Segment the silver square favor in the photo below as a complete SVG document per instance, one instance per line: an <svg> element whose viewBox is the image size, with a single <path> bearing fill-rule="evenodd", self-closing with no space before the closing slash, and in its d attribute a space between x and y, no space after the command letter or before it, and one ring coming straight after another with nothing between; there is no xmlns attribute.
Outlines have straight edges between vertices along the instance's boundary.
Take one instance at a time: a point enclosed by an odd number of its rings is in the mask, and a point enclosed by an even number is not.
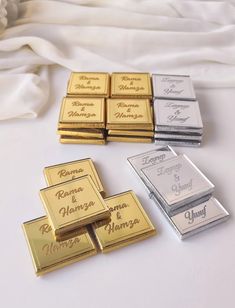
<svg viewBox="0 0 235 308"><path fill-rule="evenodd" d="M180 239L184 239L216 225L227 220L229 218L229 214L221 204L218 200L213 197L206 201L201 203L198 205L187 209L182 211L177 214L172 216L168 214L166 210L162 206L153 194L152 199L155 203L162 211L162 212L172 227L173 227Z"/></svg>
<svg viewBox="0 0 235 308"><path fill-rule="evenodd" d="M147 167L141 169L143 180L161 203L167 210L169 212L173 211L181 207L194 202L201 198L209 199L214 191L214 186L199 170L185 155L179 155L174 158L164 161L156 165Z"/></svg>
<svg viewBox="0 0 235 308"><path fill-rule="evenodd" d="M177 156L177 155L173 150L173 149L168 146L164 146L166 147L162 147L149 151L143 153L127 158L128 163L129 163L134 170L135 172L142 181L145 186L147 190L148 195L151 197L152 192L148 187L145 182L142 174L141 169L147 167L152 166L167 160L168 159L172 158Z"/></svg>
<svg viewBox="0 0 235 308"><path fill-rule="evenodd" d="M201 143L201 141L189 140L182 140L164 139L166 140L160 139L154 139L155 141L156 146L165 146L167 145L179 147L200 147Z"/></svg>
<svg viewBox="0 0 235 308"><path fill-rule="evenodd" d="M152 74L152 78L153 90L153 94L154 98L168 99L185 100L195 100L196 98L192 82L189 76L179 75Z"/></svg>
<svg viewBox="0 0 235 308"><path fill-rule="evenodd" d="M177 132L183 134L183 133L192 134L202 134L203 126L200 112L199 105L197 101L183 101L165 100L155 99L154 102L154 109L155 131L158 132Z"/></svg>

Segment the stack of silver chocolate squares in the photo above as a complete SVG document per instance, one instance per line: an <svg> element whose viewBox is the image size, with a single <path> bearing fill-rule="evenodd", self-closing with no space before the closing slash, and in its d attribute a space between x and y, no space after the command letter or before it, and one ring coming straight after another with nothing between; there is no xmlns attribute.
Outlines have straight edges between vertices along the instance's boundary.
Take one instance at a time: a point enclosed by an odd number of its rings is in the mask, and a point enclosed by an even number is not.
<svg viewBox="0 0 235 308"><path fill-rule="evenodd" d="M214 191L214 186L190 160L184 155L178 155L168 146L166 146L134 156L128 158L128 161L138 176L142 181L150 198L156 203L175 230L181 239L183 239L226 220L229 216L228 212L222 206L212 195Z"/></svg>
<svg viewBox="0 0 235 308"><path fill-rule="evenodd" d="M203 126L198 102L196 98L192 82L189 76L175 75L153 74L152 77L153 88L154 110L155 127L154 138L156 144L161 145L190 146L196 147L201 145L203 130Z"/></svg>

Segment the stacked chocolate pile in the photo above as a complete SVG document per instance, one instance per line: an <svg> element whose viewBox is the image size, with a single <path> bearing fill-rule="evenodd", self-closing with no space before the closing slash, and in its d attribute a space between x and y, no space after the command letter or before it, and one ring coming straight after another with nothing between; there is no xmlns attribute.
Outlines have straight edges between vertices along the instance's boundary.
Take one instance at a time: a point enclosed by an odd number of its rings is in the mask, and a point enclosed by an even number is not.
<svg viewBox="0 0 235 308"><path fill-rule="evenodd" d="M153 74L151 84L151 78L149 73L134 73L126 72L112 73L111 76L107 73L83 72L72 72L68 84L67 95L63 100L60 113L58 127L58 133L60 136L60 142L65 143L104 144L108 141L151 143L154 138L156 144L183 146L200 146L202 140L203 126L198 102L197 102L190 76ZM153 117L155 121L155 127L153 121Z"/></svg>
<svg viewBox="0 0 235 308"><path fill-rule="evenodd" d="M144 184L149 195L155 202L163 212L170 223L182 239L190 236L198 232L215 225L220 222L224 221L229 217L228 213L219 202L212 195L214 191L214 186L199 170L185 155L177 155L170 147L163 147L128 158L128 161Z"/></svg>
<svg viewBox="0 0 235 308"><path fill-rule="evenodd" d="M200 112L199 105L196 99L192 82L189 76L171 75L153 74L152 77L153 86L154 108L155 129L154 138L156 144L160 145L191 146L200 146L202 140L203 126Z"/></svg>
<svg viewBox="0 0 235 308"><path fill-rule="evenodd" d="M102 252L107 252L130 244L156 234L155 228L151 222L133 191L127 191L104 199L104 189L94 165L91 159L85 159L67 163L46 167L44 173L48 186L40 191L40 195L47 215L24 223L23 227L33 262L36 274L40 275L74 262L96 254L98 245Z"/></svg>
<svg viewBox="0 0 235 308"><path fill-rule="evenodd" d="M63 100L59 117L58 132L60 136L60 142L63 143L88 144L105 144L105 123L106 105L105 100L109 95L110 76L106 73L72 73L68 83L67 96Z"/></svg>
<svg viewBox="0 0 235 308"><path fill-rule="evenodd" d="M153 119L152 108L150 100L152 96L150 75L147 73L113 73L111 76L111 98L107 100L107 122L106 126L107 132L107 141L134 142L152 142L153 134Z"/></svg>

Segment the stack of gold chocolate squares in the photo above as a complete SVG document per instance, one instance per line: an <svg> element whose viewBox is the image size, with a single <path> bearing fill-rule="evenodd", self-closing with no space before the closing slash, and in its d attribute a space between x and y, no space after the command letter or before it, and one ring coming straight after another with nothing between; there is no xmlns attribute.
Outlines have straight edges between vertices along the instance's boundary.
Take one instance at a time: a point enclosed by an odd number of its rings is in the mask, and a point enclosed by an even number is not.
<svg viewBox="0 0 235 308"><path fill-rule="evenodd" d="M35 271L38 276L66 265L93 255L97 254L97 245L102 252L107 252L115 249L146 238L156 233L155 229L145 212L133 191L129 191L112 196L108 198L104 199L104 190L101 182L92 160L88 158L52 166L46 167L44 173L48 186L40 191L40 195L47 215L24 223L23 228L34 265Z"/></svg>
<svg viewBox="0 0 235 308"><path fill-rule="evenodd" d="M149 143L152 142L153 134L153 117L152 108L150 100L152 95L150 75L147 73L113 73L111 76L111 98L107 100L107 122L106 126L107 132L107 141L134 142L145 142Z"/></svg>
<svg viewBox="0 0 235 308"><path fill-rule="evenodd" d="M86 144L105 144L105 119L106 109L105 98L109 97L110 77L108 73L79 73L73 72L68 82L67 95L63 100L59 117L58 132L60 136L60 142L63 143Z"/></svg>

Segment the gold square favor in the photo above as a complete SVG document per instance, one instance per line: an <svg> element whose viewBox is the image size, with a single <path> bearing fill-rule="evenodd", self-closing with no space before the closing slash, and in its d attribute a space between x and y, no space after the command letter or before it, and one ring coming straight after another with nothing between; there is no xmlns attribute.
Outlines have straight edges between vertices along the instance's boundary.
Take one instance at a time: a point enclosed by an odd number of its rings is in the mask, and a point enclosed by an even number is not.
<svg viewBox="0 0 235 308"><path fill-rule="evenodd" d="M152 138L154 137L154 133L153 131L137 130L127 130L111 129L112 130L108 130L108 135L111 136L120 136L139 137L148 137Z"/></svg>
<svg viewBox="0 0 235 308"><path fill-rule="evenodd" d="M111 212L111 221L104 225L100 222L95 222L92 226L99 244L101 250L105 253L113 250L120 247L125 246L143 239L156 234L155 228L151 222L133 191L128 191L123 193L115 195L105 199L105 201Z"/></svg>
<svg viewBox="0 0 235 308"><path fill-rule="evenodd" d="M98 174L96 170L93 161L89 158L85 158L87 159L84 159L68 162L50 166L44 168L44 175L48 186L54 185L70 180L86 175L90 175L96 186L99 192L104 195L104 189L101 182Z"/></svg>
<svg viewBox="0 0 235 308"><path fill-rule="evenodd" d="M110 77L108 73L85 72L72 72L68 83L67 94L72 96L83 97L108 97L109 95Z"/></svg>
<svg viewBox="0 0 235 308"><path fill-rule="evenodd" d="M92 138L104 139L105 133L104 134L104 129L94 129L76 128L78 129L70 128L71 129L65 128L58 128L57 133L60 135L62 135L75 138L81 138L94 139Z"/></svg>
<svg viewBox="0 0 235 308"><path fill-rule="evenodd" d="M65 97L63 100L60 113L59 120L59 128L105 128L105 100L102 98L79 98Z"/></svg>
<svg viewBox="0 0 235 308"><path fill-rule="evenodd" d="M122 136L107 136L107 141L110 142L119 142L136 143L152 143L152 138L144 137Z"/></svg>
<svg viewBox="0 0 235 308"><path fill-rule="evenodd" d="M121 72L123 73L113 73L111 76L111 97L114 98L152 98L152 94L151 83L150 74L148 73L131 73L125 72L127 73Z"/></svg>
<svg viewBox="0 0 235 308"><path fill-rule="evenodd" d="M129 130L132 129L141 130L139 129L148 130L153 130L153 122L151 108L149 99L107 99L107 120L106 129L125 129Z"/></svg>
<svg viewBox="0 0 235 308"><path fill-rule="evenodd" d="M23 228L25 235L32 259L35 271L38 276L72 263L83 259L96 254L97 253L96 248L88 231L86 227L83 227L80 235L61 242L56 242L52 229L47 218L45 216L23 223Z"/></svg>
<svg viewBox="0 0 235 308"><path fill-rule="evenodd" d="M106 140L105 139L91 138L74 137L61 135L59 141L60 139L60 143L65 144L83 144L100 145L104 145L106 144Z"/></svg>
<svg viewBox="0 0 235 308"><path fill-rule="evenodd" d="M55 234L61 236L66 233L93 222L110 217L110 213L108 208L100 194L95 184L89 175L81 177L49 187L40 190L40 196L42 200L49 219Z"/></svg>

